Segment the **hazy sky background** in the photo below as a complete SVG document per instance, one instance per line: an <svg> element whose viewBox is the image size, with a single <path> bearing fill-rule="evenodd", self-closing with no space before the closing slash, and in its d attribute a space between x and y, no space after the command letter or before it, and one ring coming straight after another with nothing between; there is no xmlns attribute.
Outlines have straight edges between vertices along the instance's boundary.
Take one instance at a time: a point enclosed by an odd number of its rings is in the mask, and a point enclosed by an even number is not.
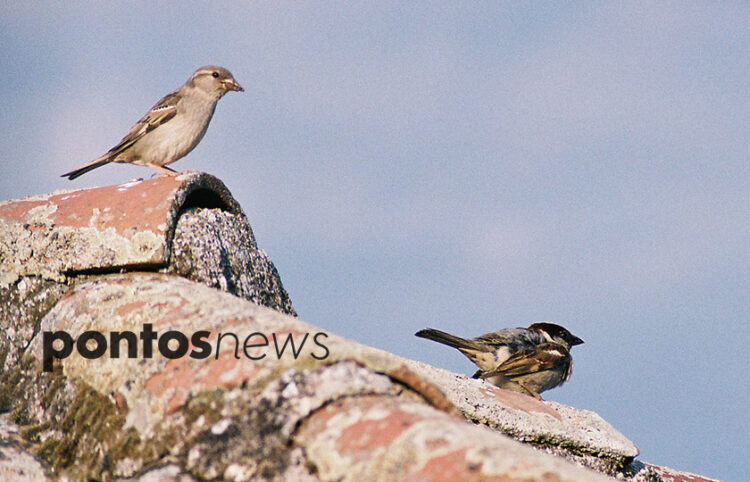
<svg viewBox="0 0 750 482"><path fill-rule="evenodd" d="M102 167L71 183L59 175L104 153L162 96L182 84L197 67L211 63L228 67L247 92L229 94L221 101L204 141L174 168L203 170L222 178L247 213L260 246L270 254L302 319L365 344L469 375L474 367L458 352L412 335L427 326L468 336L547 319L564 325L587 342L574 350L575 372L570 383L544 397L600 414L641 448L640 459L729 480L743 480L750 471L750 395L748 341L750 334L750 3L742 2L462 2L413 4L409 2L146 2L135 3L3 2L0 8L0 167L0 199L122 182L153 174L150 169L118 165Z"/></svg>

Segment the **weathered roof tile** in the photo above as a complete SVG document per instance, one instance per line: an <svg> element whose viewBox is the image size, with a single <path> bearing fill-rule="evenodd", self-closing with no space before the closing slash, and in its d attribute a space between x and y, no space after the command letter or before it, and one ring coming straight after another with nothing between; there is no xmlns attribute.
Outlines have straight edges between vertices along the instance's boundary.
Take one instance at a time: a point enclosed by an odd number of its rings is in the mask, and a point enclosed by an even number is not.
<svg viewBox="0 0 750 482"><path fill-rule="evenodd" d="M241 208L221 181L207 174L191 172L174 177L164 176L116 185L75 191L67 191L0 203L0 282L0 286L6 286L24 275L33 275L61 281L64 273L92 270L101 271L127 267L161 266L167 263L171 239L179 212L184 208L197 206L218 207L236 214L242 214Z"/></svg>

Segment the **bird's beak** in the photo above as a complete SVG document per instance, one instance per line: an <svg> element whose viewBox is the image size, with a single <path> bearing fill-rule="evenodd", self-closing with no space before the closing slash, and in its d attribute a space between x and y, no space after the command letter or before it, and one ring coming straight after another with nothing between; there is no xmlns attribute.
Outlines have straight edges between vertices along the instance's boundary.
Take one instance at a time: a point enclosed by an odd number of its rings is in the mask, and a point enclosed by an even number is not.
<svg viewBox="0 0 750 482"><path fill-rule="evenodd" d="M583 344L584 342L583 340L577 337L573 336L573 338L570 343L570 346L574 346L576 345Z"/></svg>
<svg viewBox="0 0 750 482"><path fill-rule="evenodd" d="M227 79L223 81L222 82L223 87L227 90L238 91L242 92L244 90L240 84L238 83L233 79Z"/></svg>

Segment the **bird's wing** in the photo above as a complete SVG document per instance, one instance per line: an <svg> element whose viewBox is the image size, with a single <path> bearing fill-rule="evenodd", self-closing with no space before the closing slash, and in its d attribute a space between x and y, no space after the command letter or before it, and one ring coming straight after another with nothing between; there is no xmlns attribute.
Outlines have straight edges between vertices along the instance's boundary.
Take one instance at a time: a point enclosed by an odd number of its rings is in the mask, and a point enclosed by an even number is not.
<svg viewBox="0 0 750 482"><path fill-rule="evenodd" d="M504 329L498 331L484 334L476 338L476 340L489 345L507 345L513 342L514 338L520 334L522 330L520 329Z"/></svg>
<svg viewBox="0 0 750 482"><path fill-rule="evenodd" d="M513 378L532 373L555 369L570 363L570 356L568 351L564 346L554 343L545 343L535 347L534 349L518 353L512 356L496 368L495 370L483 372L480 378L487 378L500 375Z"/></svg>
<svg viewBox="0 0 750 482"><path fill-rule="evenodd" d="M487 333L476 338L477 341L494 346L507 346L512 353L532 348L536 345L546 342L546 339L539 332L533 331L523 328L509 328L496 331L498 332Z"/></svg>
<svg viewBox="0 0 750 482"><path fill-rule="evenodd" d="M148 113L141 118L130 130L121 141L103 156L113 160L118 155L127 149L149 132L172 119L177 114L177 104L182 97L176 90L164 97L151 108Z"/></svg>

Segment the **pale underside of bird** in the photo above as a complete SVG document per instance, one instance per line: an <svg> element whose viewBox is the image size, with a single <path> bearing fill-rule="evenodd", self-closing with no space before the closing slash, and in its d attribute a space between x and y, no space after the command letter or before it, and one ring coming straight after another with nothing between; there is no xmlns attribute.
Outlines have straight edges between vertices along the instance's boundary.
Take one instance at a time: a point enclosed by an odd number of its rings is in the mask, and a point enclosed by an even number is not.
<svg viewBox="0 0 750 482"><path fill-rule="evenodd" d="M205 66L197 70L184 85L164 97L151 108L130 130L121 141L102 156L80 167L62 175L72 180L91 170L111 162L128 163L151 167L167 175L177 175L176 171L166 166L189 154L202 139L208 127L218 101L229 91L245 91L228 70L217 66Z"/></svg>

